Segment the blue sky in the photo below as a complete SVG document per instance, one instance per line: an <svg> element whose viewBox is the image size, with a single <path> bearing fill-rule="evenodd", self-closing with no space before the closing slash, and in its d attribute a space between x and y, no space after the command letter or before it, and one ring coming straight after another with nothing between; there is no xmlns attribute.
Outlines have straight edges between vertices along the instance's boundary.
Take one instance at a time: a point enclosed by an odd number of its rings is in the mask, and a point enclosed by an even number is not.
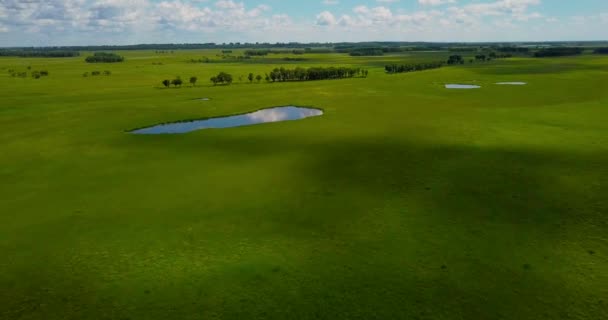
<svg viewBox="0 0 608 320"><path fill-rule="evenodd" d="M241 1L227 0L0 0L0 46L25 46L199 42L286 42L290 41L311 42L340 41L487 41L608 40L608 0L331 0L245 0Z"/></svg>

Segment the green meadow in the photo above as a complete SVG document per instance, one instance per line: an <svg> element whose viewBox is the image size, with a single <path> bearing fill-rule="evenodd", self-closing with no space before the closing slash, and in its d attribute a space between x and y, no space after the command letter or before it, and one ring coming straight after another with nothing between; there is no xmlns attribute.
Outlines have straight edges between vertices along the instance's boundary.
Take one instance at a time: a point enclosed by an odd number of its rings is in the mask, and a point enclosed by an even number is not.
<svg viewBox="0 0 608 320"><path fill-rule="evenodd" d="M421 52L374 57L352 57L345 54L305 54L302 61L284 61L290 55L271 55L244 61L222 61L212 49L159 54L153 51L122 51L125 63L91 64L84 61L89 52L74 58L0 58L0 319L590 319L608 319L608 57L588 54L561 58L512 58L411 73L387 75L384 64L443 61L450 53ZM167 122L221 116L286 105L307 106L324 109L323 117L227 129L203 130L181 135L133 135L129 130ZM369 69L369 77L339 80L251 84L245 79L250 72L263 75L277 67L349 66ZM27 71L48 70L49 76L38 79L10 77L8 70ZM234 75L234 84L214 87L208 79L221 71ZM186 82L181 88L163 88L161 81L179 76ZM481 85L477 90L445 90L446 83ZM82 77L85 72L111 70L111 76ZM526 86L498 86L502 81L525 81ZM189 63L204 56L217 60L212 63ZM191 75L199 77L196 87L187 83Z"/></svg>

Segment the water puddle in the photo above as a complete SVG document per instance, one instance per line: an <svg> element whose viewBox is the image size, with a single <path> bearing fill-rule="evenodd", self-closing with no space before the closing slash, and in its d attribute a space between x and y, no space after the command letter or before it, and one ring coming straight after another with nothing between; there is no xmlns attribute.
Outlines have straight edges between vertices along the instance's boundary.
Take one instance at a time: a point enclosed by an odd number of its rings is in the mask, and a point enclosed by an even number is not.
<svg viewBox="0 0 608 320"><path fill-rule="evenodd" d="M187 121L163 124L131 131L134 134L177 134L186 133L199 130L208 129L226 128L246 126L265 123L298 120L310 117L321 116L324 112L319 109L298 107L294 106L279 107L264 109L245 114L231 116L212 118L201 120Z"/></svg>
<svg viewBox="0 0 608 320"><path fill-rule="evenodd" d="M475 85L457 84L447 84L446 83L445 88L450 89L477 89L481 88L481 86Z"/></svg>
<svg viewBox="0 0 608 320"><path fill-rule="evenodd" d="M499 82L495 84L500 85L517 85L515 86L527 85L527 83L525 82Z"/></svg>

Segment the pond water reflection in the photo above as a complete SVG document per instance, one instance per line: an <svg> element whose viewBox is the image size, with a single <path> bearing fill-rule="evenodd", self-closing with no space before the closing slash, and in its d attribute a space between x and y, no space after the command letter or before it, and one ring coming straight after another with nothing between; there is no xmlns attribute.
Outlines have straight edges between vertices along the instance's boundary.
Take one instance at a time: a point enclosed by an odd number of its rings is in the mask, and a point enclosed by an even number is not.
<svg viewBox="0 0 608 320"><path fill-rule="evenodd" d="M459 84L447 84L446 83L445 88L450 89L477 89L481 88L481 87L477 85Z"/></svg>
<svg viewBox="0 0 608 320"><path fill-rule="evenodd" d="M266 123L296 120L322 115L323 111L319 109L298 107L294 106L279 107L264 109L245 114L230 116L213 118L201 120L187 121L163 124L131 131L131 133L138 134L175 134L186 133L199 130L208 129L238 127Z"/></svg>

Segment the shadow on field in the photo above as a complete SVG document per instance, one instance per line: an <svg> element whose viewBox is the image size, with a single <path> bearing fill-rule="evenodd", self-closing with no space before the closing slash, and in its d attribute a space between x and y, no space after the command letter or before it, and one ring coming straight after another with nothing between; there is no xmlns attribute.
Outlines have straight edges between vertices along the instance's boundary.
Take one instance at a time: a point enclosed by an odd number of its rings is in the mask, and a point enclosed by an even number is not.
<svg viewBox="0 0 608 320"><path fill-rule="evenodd" d="M200 208L188 215L169 208L170 217L142 219L117 218L118 226L85 219L71 232L59 233L48 239L63 238L72 245L56 263L47 263L26 285L11 281L11 295L0 296L7 308L6 317L93 318L100 314L109 319L145 318L302 319L477 319L602 319L607 312L601 285L606 279L600 259L597 267L579 267L597 257L581 249L577 254L562 249L567 242L584 242L587 237L605 238L607 204L599 184L608 177L608 153L577 154L546 150L506 149L445 145L421 141L400 141L384 137L360 139L341 139L326 137L265 137L230 135L210 135L204 140L169 137L140 145L140 149L166 152L194 162L205 158L222 159L224 167L237 167L266 160L288 161L290 179L278 186L289 190L261 204L233 213L229 203L218 212L220 218L205 216ZM100 243L81 235L84 225L106 231ZM73 218L57 221L57 230L69 230L61 226L73 223ZM146 187L159 188L147 176ZM312 195L298 187L315 188ZM133 192L133 202L144 201ZM130 237L119 238L126 231ZM213 169L204 168L191 174ZM22 276L33 271L20 271Z"/></svg>
<svg viewBox="0 0 608 320"><path fill-rule="evenodd" d="M436 145L386 139L355 141L308 141L304 138L299 141L275 139L249 139L245 141L224 136L219 138L203 148L229 154L240 162L247 158L256 159L291 153L302 154L301 160L294 164L294 170L305 179L311 179L338 193L342 190L354 190L377 197L384 195L388 198L413 194L436 207L436 212L457 220L484 220L541 227L564 226L579 223L596 223L606 225L599 216L601 210L608 210L608 206L599 185L608 175L608 153L569 153L550 150L505 149L464 146Z"/></svg>

